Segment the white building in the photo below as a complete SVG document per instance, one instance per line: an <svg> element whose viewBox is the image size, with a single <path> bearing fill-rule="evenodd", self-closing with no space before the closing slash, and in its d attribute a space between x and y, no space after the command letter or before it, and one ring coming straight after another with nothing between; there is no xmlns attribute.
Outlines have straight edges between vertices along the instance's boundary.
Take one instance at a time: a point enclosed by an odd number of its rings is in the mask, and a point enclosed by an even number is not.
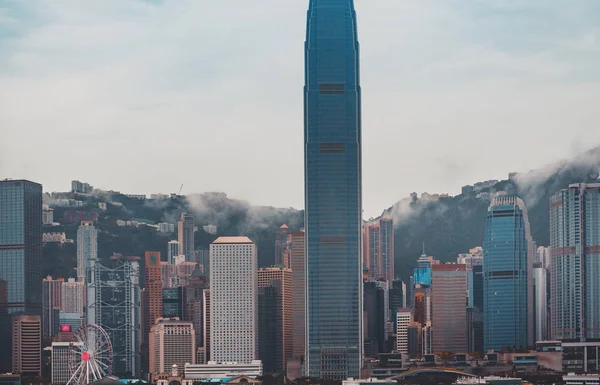
<svg viewBox="0 0 600 385"><path fill-rule="evenodd" d="M254 360L248 363L234 363L230 362L222 363L217 363L213 361L210 361L206 364L201 365L185 364L185 379L188 380L214 378L214 379L225 378L232 378L242 376L261 376L263 373L262 366L262 362L258 360Z"/></svg>
<svg viewBox="0 0 600 385"><path fill-rule="evenodd" d="M76 282L74 278L69 278L67 282L62 282L61 295L61 306L60 311L66 313L77 313L83 315L84 311L85 301L84 302L86 288L84 282Z"/></svg>
<svg viewBox="0 0 600 385"><path fill-rule="evenodd" d="M408 326L412 321L412 313L410 309L406 308L402 308L397 310L396 317L396 331L397 335L396 344L396 351L400 353L407 354L408 352Z"/></svg>
<svg viewBox="0 0 600 385"><path fill-rule="evenodd" d="M42 219L43 225L52 225L53 223L53 209L47 208L48 209L44 209L42 213Z"/></svg>
<svg viewBox="0 0 600 385"><path fill-rule="evenodd" d="M158 224L158 231L159 231L163 233L171 233L175 232L175 224L171 223L164 222Z"/></svg>
<svg viewBox="0 0 600 385"><path fill-rule="evenodd" d="M77 231L77 277L79 282L87 283L86 276L90 273L88 272L96 261L98 252L97 245L97 231L92 221L83 221Z"/></svg>
<svg viewBox="0 0 600 385"><path fill-rule="evenodd" d="M600 375L596 374L587 375L571 373L567 373L569 374L563 377L563 381L564 385L600 385Z"/></svg>
<svg viewBox="0 0 600 385"><path fill-rule="evenodd" d="M540 246L537 248L536 255L536 262L540 262L544 268L548 269L549 267L550 269L551 255L551 251L550 247L546 247Z"/></svg>
<svg viewBox="0 0 600 385"><path fill-rule="evenodd" d="M217 233L217 229L218 229L216 225L212 225L211 224L203 226L203 230L207 233L209 234L216 235Z"/></svg>
<svg viewBox="0 0 600 385"><path fill-rule="evenodd" d="M54 385L63 385L68 382L72 374L69 369L68 360L70 342L52 342L51 349L51 358L52 362L51 369L51 383ZM75 365L79 364L79 356L75 354Z"/></svg>
<svg viewBox="0 0 600 385"><path fill-rule="evenodd" d="M183 367L186 363L195 364L196 352L196 337L192 322L182 321L177 318L163 319L165 318L159 318L151 329L149 343L149 372L155 374L168 373L174 366Z"/></svg>
<svg viewBox="0 0 600 385"><path fill-rule="evenodd" d="M211 336L210 359L217 363L233 362L247 364L257 359L258 354L257 299L257 247L248 237L219 237L210 247L210 281L211 299L210 304Z"/></svg>
<svg viewBox="0 0 600 385"><path fill-rule="evenodd" d="M174 258L180 255L180 244L177 240L172 240L168 242L168 258L167 260L169 264L174 264L175 262Z"/></svg>

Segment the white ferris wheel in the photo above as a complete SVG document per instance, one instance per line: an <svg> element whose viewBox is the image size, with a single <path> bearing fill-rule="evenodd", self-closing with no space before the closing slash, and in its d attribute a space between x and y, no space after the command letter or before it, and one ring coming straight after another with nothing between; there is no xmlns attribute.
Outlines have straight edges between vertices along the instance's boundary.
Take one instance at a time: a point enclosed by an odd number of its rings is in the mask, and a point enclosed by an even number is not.
<svg viewBox="0 0 600 385"><path fill-rule="evenodd" d="M110 375L112 371L112 360L113 354L111 341L107 333L100 326L87 324L81 327L75 332L71 340L69 348L68 361L69 372L71 375L67 385L86 385Z"/></svg>

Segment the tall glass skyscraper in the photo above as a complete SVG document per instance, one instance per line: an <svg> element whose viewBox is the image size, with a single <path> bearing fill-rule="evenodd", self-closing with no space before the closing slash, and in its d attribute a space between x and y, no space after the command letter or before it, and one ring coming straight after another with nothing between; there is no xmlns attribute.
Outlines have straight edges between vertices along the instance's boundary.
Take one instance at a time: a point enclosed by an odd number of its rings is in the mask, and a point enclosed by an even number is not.
<svg viewBox="0 0 600 385"><path fill-rule="evenodd" d="M551 286L551 316L552 338L557 340L582 342L600 339L600 272L600 182L591 184L573 184L552 197L550 206Z"/></svg>
<svg viewBox="0 0 600 385"><path fill-rule="evenodd" d="M306 375L323 378L342 379L360 376L362 349L362 282L361 231L362 222L361 195L361 92L359 82L359 49L353 0L311 0L308 12L305 51L305 223L307 262L307 350L305 366Z"/></svg>
<svg viewBox="0 0 600 385"><path fill-rule="evenodd" d="M533 313L529 306L533 304L533 295L531 275L533 247L527 210L522 200L516 197L501 197L493 200L488 210L483 248L484 306L484 352L490 349L499 350L507 347L515 349L525 348L533 342Z"/></svg>
<svg viewBox="0 0 600 385"><path fill-rule="evenodd" d="M98 253L97 242L97 232L93 221L83 221L77 231L77 272L78 282L89 284L90 280L89 278L90 270L96 262Z"/></svg>

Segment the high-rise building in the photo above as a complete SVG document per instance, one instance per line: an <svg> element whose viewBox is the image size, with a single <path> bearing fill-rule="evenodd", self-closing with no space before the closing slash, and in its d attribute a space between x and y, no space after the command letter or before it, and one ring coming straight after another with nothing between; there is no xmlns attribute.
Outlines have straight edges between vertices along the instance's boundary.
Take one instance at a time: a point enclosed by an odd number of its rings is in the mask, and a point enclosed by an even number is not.
<svg viewBox="0 0 600 385"><path fill-rule="evenodd" d="M97 232L93 221L83 221L77 231L77 271L78 281L88 284L90 282L86 278L90 269L97 260L98 249L97 244Z"/></svg>
<svg viewBox="0 0 600 385"><path fill-rule="evenodd" d="M59 330L59 314L61 307L61 289L64 282L62 278L54 280L51 276L47 276L42 283L43 300L42 323L42 335L44 339L52 338Z"/></svg>
<svg viewBox="0 0 600 385"><path fill-rule="evenodd" d="M12 372L24 375L37 376L41 376L42 359L41 354L42 350L41 319L39 315L14 315L12 321L12 334L13 338L12 349Z"/></svg>
<svg viewBox="0 0 600 385"><path fill-rule="evenodd" d="M363 262L370 275L376 278L381 277L381 263L380 256L381 258L380 248L381 244L380 239L379 222L366 224L363 228Z"/></svg>
<svg viewBox="0 0 600 385"><path fill-rule="evenodd" d="M523 349L531 345L533 338L533 311L529 307L533 298L532 282L530 280L532 261L531 257L533 245L531 237L527 210L522 200L516 197L500 197L493 200L488 210L485 229L483 270L484 284L484 350L499 350L503 348Z"/></svg>
<svg viewBox="0 0 600 385"><path fill-rule="evenodd" d="M162 278L160 252L150 251L145 251L145 277L144 300L144 322L142 334L144 362L146 363L150 353L147 349L149 348L149 341L151 329L157 320L163 316L162 301Z"/></svg>
<svg viewBox="0 0 600 385"><path fill-rule="evenodd" d="M549 269L551 265L551 248L549 247L539 246L536 251L536 258L535 262L540 262L544 268Z"/></svg>
<svg viewBox="0 0 600 385"><path fill-rule="evenodd" d="M295 232L291 234L291 244L290 248L292 276L292 283L293 331L293 357L303 362L305 354L305 329L306 321L305 317L306 313L306 271L305 236L305 232Z"/></svg>
<svg viewBox="0 0 600 385"><path fill-rule="evenodd" d="M550 203L551 291L551 317L552 339L565 341L582 342L600 339L600 278L600 199L600 182L591 184L573 184L553 196Z"/></svg>
<svg viewBox="0 0 600 385"><path fill-rule="evenodd" d="M292 270L281 267L276 267L272 268L262 268L258 270L258 288L272 288L272 290L263 290L261 301L259 304L259 331L261 327L268 337L273 339L274 344L264 346L265 349L260 349L263 345L259 345L259 359L263 361L263 365L265 372L270 372L269 369L273 372L281 373L285 370L288 360L293 357L293 311L292 304L293 298L292 275ZM276 333L271 326L278 326L277 336L273 335L268 335L268 333ZM276 315L271 313L274 311L280 312ZM260 335L264 335L259 333L259 343L261 343ZM276 305L271 301L277 301ZM261 324L264 319L265 323Z"/></svg>
<svg viewBox="0 0 600 385"><path fill-rule="evenodd" d="M12 326L11 314L35 314L41 316L42 312L42 276L41 265L42 243L42 185L24 180L0 180L0 287L3 305L0 314L0 330L10 330ZM12 338L10 333L0 333L0 372L10 372L12 368Z"/></svg>
<svg viewBox="0 0 600 385"><path fill-rule="evenodd" d="M196 347L198 352L203 351L203 359L196 359L197 364L205 364L206 358L204 327L205 316L204 305L204 289L208 289L208 279L202 273L202 268L200 267L195 270L187 284L183 288L183 300L184 310L183 320L189 321L193 324L196 336ZM163 314L170 305L166 304L163 296Z"/></svg>
<svg viewBox="0 0 600 385"><path fill-rule="evenodd" d="M178 222L178 239L180 251L180 254L185 255L188 261L193 261L195 256L194 254L195 221L193 214L182 213L180 218Z"/></svg>
<svg viewBox="0 0 600 385"><path fill-rule="evenodd" d="M359 49L353 0L311 0L309 5L305 51L305 203L305 221L307 260L307 339L305 370L308 376L333 379L344 379L348 377L359 377L362 364L362 264L361 124L361 91L359 83Z"/></svg>
<svg viewBox="0 0 600 385"><path fill-rule="evenodd" d="M542 262L535 262L533 265L533 275L534 301L533 305L534 309L535 341L545 341L549 340L548 325L549 327L549 308L548 281L549 271L543 266Z"/></svg>
<svg viewBox="0 0 600 385"><path fill-rule="evenodd" d="M467 353L467 329L466 325L467 317L466 311L467 303L467 278L466 265L458 264L437 264L432 266L431 304L432 322L432 353L450 352Z"/></svg>
<svg viewBox="0 0 600 385"><path fill-rule="evenodd" d="M24 180L0 180L0 235L0 279L7 282L7 312L11 314L24 313L42 315L42 283L41 264L42 242L42 185Z"/></svg>
<svg viewBox="0 0 600 385"><path fill-rule="evenodd" d="M184 298L184 286L177 286L179 287L168 288L162 289L162 310L163 318L178 318L182 320L184 319L184 311L185 307Z"/></svg>
<svg viewBox="0 0 600 385"><path fill-rule="evenodd" d="M87 288L87 323L97 325L103 328L111 339L113 351L113 374L120 376L130 375L140 377L141 360L140 356L141 342L140 297L139 276L140 270L139 263L140 257L115 254L111 258L111 266L96 262L91 269L90 283Z"/></svg>
<svg viewBox="0 0 600 385"><path fill-rule="evenodd" d="M363 229L364 263L374 279L384 279L390 282L394 279L394 227L392 218L381 218L375 222L365 225Z"/></svg>
<svg viewBox="0 0 600 385"><path fill-rule="evenodd" d="M51 384L56 385L66 385L71 377L72 375L69 365L69 361L70 341L66 341L64 342L52 342L51 347ZM79 365L79 359L78 355L73 355L71 358L75 360L74 364Z"/></svg>
<svg viewBox="0 0 600 385"><path fill-rule="evenodd" d="M363 293L364 321L364 353L366 357L376 357L381 353L385 352L386 332L386 316L387 300L384 289L378 285L376 281L368 281L364 283Z"/></svg>
<svg viewBox="0 0 600 385"><path fill-rule="evenodd" d="M394 226L393 219L389 218L385 218L381 217L379 221L380 239L381 245L380 249L382 265L382 278L391 283L395 278L394 249Z"/></svg>
<svg viewBox="0 0 600 385"><path fill-rule="evenodd" d="M63 282L61 288L61 299L60 308L61 312L70 313L77 313L82 315L84 314L85 300L85 284L82 282L76 282L74 278L69 278L67 282Z"/></svg>
<svg viewBox="0 0 600 385"><path fill-rule="evenodd" d="M180 255L180 244L177 240L173 240L168 242L168 257L167 262L170 264L175 264L175 262L174 258Z"/></svg>
<svg viewBox="0 0 600 385"><path fill-rule="evenodd" d="M229 362L250 363L257 358L258 349L257 332L257 250L255 245L248 237L220 237L210 245L211 276L210 281L211 298L210 303L211 342L210 351L211 362L223 363Z"/></svg>
<svg viewBox="0 0 600 385"><path fill-rule="evenodd" d="M409 324L413 322L413 315L411 309L405 308L396 309L396 352L407 354L408 352L408 328Z"/></svg>
<svg viewBox="0 0 600 385"><path fill-rule="evenodd" d="M151 328L149 350L150 354L149 359L149 372L153 374L166 374L171 372L172 367L176 365L180 368L184 368L186 364L196 364L196 337L192 322L182 321L176 318L158 318L155 325Z"/></svg>
<svg viewBox="0 0 600 385"><path fill-rule="evenodd" d="M483 282L483 265L473 265L471 270L467 270L468 296L468 306L476 308L483 312L484 297Z"/></svg>
<svg viewBox="0 0 600 385"><path fill-rule="evenodd" d="M485 353L484 348L484 338L483 317L483 313L480 309L472 307L467 307L467 349L468 353L472 353L476 352L481 353Z"/></svg>
<svg viewBox="0 0 600 385"><path fill-rule="evenodd" d="M275 247L275 266L281 267L285 267L285 261L288 250L288 239L290 232L289 227L284 223L280 228L276 236Z"/></svg>
<svg viewBox="0 0 600 385"><path fill-rule="evenodd" d="M391 286L389 290L389 307L392 311L398 308L408 307L407 300L407 288L405 283L402 280L398 279L391 282Z"/></svg>
<svg viewBox="0 0 600 385"><path fill-rule="evenodd" d="M207 362L212 359L211 352L211 341L212 337L211 324L212 321L211 316L211 295L210 288L203 289L203 312L204 316L203 321L203 335L204 341L203 345L204 351L204 360Z"/></svg>
<svg viewBox="0 0 600 385"><path fill-rule="evenodd" d="M161 271L161 276L162 284L163 288L167 288L171 287L176 286L176 280L175 265L168 263L170 262L160 261Z"/></svg>

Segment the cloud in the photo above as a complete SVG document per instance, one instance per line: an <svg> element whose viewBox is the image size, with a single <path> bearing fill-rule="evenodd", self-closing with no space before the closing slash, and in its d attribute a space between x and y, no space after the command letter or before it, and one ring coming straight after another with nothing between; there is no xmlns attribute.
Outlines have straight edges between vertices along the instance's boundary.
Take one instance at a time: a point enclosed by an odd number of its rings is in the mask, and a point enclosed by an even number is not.
<svg viewBox="0 0 600 385"><path fill-rule="evenodd" d="M259 205L300 208L303 204L302 92L304 27L308 2L265 0L252 1L226 0L215 2L187 0L24 1L4 0L0 6L0 175L28 178L42 182L47 190L64 190L74 174L83 175L97 186L138 193L175 192L183 182L187 193L221 190ZM359 22L363 99L363 154L364 208L368 217L414 190L457 193L461 185L504 176L510 171L535 168L569 155L568 143L600 144L596 103L600 95L598 2L578 1L565 8L560 0L533 0L525 3L451 0L440 2L381 0L356 0ZM68 171L48 173L47 165L68 165ZM454 166L451 178L438 160Z"/></svg>

